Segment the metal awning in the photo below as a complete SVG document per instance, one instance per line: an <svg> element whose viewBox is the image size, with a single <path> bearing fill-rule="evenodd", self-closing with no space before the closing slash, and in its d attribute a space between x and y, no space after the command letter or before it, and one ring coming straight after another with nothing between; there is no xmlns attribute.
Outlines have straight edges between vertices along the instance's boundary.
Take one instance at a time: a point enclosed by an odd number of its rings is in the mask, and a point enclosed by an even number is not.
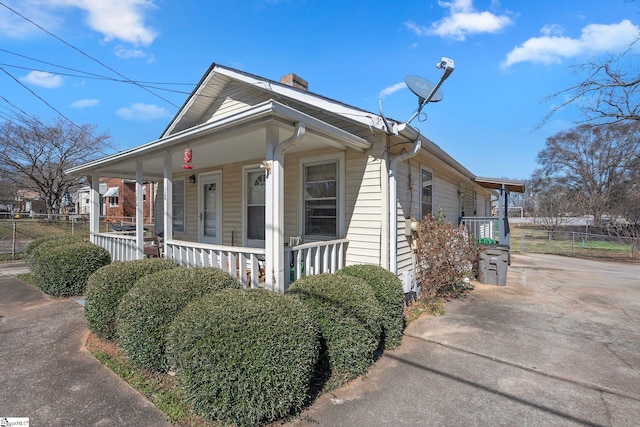
<svg viewBox="0 0 640 427"><path fill-rule="evenodd" d="M485 188L498 190L496 189L504 188L511 192L524 193L525 191L525 184L523 181L511 180L499 178L477 177L474 180L477 184Z"/></svg>
<svg viewBox="0 0 640 427"><path fill-rule="evenodd" d="M105 194L102 196L103 198L110 197L118 197L119 195L119 188L117 187L109 187Z"/></svg>

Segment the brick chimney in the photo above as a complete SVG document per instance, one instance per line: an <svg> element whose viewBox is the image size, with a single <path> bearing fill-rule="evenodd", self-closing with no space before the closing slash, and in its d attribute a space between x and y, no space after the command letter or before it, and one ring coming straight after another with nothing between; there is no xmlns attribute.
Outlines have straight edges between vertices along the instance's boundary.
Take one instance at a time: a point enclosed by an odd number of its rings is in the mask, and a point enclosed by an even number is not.
<svg viewBox="0 0 640 427"><path fill-rule="evenodd" d="M308 90L308 82L297 75L293 73L291 73L284 76L280 79L280 83L299 89L306 91Z"/></svg>

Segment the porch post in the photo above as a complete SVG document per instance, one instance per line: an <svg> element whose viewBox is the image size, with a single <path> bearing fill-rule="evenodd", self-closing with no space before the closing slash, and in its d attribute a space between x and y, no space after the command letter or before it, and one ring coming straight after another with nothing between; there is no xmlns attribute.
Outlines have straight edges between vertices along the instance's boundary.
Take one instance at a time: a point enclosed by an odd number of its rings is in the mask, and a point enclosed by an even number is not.
<svg viewBox="0 0 640 427"><path fill-rule="evenodd" d="M135 184L136 191L136 242L135 259L142 259L144 256L144 221L143 198L144 191L143 186L143 179L142 162L136 162L136 186Z"/></svg>
<svg viewBox="0 0 640 427"><path fill-rule="evenodd" d="M89 222L90 236L90 241L95 244L97 240L96 236L99 232L100 208L101 198L100 200L99 183L99 175L96 173L94 173L89 177L90 181L90 203L89 210L90 218Z"/></svg>
<svg viewBox="0 0 640 427"><path fill-rule="evenodd" d="M508 209L508 197L509 191L505 188L504 184L501 184L499 189L498 210L498 222L500 231L499 243L503 245L510 245L510 231L508 221L508 217L507 213Z"/></svg>
<svg viewBox="0 0 640 427"><path fill-rule="evenodd" d="M276 157L275 151L279 141L279 134L278 129L274 126L267 126L266 157L266 164L265 211L265 251L266 263L265 285L268 290L284 290L284 273L283 269L284 247L284 240L281 229L281 211L278 211L281 197L279 193L282 167L281 162Z"/></svg>
<svg viewBox="0 0 640 427"><path fill-rule="evenodd" d="M173 232L173 215L172 208L173 204L172 199L172 159L171 152L167 149L164 159L164 203L163 210L164 232L164 240L169 242L172 238ZM164 257L168 257L168 252L165 245Z"/></svg>

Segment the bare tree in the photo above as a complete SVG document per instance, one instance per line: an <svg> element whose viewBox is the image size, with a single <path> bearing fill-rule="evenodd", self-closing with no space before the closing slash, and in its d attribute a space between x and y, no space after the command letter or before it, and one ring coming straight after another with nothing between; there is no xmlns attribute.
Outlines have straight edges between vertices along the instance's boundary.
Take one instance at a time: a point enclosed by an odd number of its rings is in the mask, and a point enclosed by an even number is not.
<svg viewBox="0 0 640 427"><path fill-rule="evenodd" d="M77 126L67 121L60 119L51 124L46 124L35 118L21 117L14 121L6 121L0 125L0 174L3 179L13 182L16 186L36 191L43 197L48 215L53 213L55 208L59 207L66 192L73 186L79 184L80 178L65 175L64 170L91 160L103 154L111 147L108 134L94 135L96 125L87 125Z"/></svg>
<svg viewBox="0 0 640 427"><path fill-rule="evenodd" d="M574 214L577 205L575 192L569 189L564 178L546 176L542 170L538 170L533 176L529 183L529 192L532 205L535 206L535 214L538 220L548 231L557 231L566 225L569 216Z"/></svg>
<svg viewBox="0 0 640 427"><path fill-rule="evenodd" d="M584 115L584 119L578 123L612 123L624 121L640 121L640 70L638 66L638 54L633 50L639 39L636 39L627 50L619 54L612 54L602 63L591 61L575 67L578 74L586 74L586 78L581 82L573 86L555 93L548 97L546 101L562 99L561 103L553 108L543 120L540 126L545 123L558 111L570 105L579 108Z"/></svg>
<svg viewBox="0 0 640 427"><path fill-rule="evenodd" d="M640 165L640 122L629 121L625 123L621 122L600 126L589 124L584 124L570 130L560 132L547 139L545 147L538 155L538 161L542 166L543 175L550 178L562 179L577 198L583 210L594 216L594 224L599 225L603 213L614 209L617 194L621 193L621 187L628 181L630 176Z"/></svg>

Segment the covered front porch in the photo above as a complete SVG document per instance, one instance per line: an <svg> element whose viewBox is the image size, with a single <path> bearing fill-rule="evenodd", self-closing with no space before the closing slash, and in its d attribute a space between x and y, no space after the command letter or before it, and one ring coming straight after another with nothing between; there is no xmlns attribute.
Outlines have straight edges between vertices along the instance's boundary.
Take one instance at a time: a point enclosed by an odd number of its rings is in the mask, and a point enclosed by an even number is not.
<svg viewBox="0 0 640 427"><path fill-rule="evenodd" d="M160 182L156 198L156 228L153 234L163 233L160 255L189 267L218 267L237 277L246 287L258 287L283 292L291 282L303 276L336 271L345 266L345 255L348 244L344 222L344 190L340 189L337 175L343 174L345 151L362 153L372 145L366 140L273 100L270 100L210 122L176 131L154 142L71 169L68 173L86 176L90 184L90 241L107 249L115 262L145 258L146 239L143 220L143 182ZM106 176L135 180L136 197L135 231L128 235L117 233L101 233L99 229L100 206L99 179ZM185 157L186 149L191 155L190 160Z"/></svg>

